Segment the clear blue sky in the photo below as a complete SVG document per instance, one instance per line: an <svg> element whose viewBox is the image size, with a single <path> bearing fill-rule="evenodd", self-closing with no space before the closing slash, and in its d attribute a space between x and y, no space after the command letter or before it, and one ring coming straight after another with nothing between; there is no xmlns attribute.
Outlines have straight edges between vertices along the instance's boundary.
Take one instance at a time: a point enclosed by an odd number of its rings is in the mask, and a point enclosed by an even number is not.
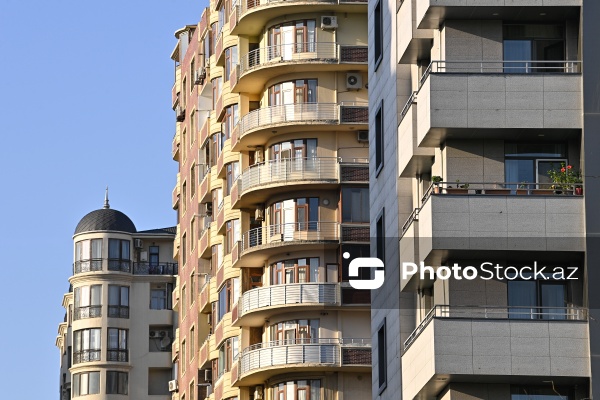
<svg viewBox="0 0 600 400"><path fill-rule="evenodd" d="M0 164L2 180L0 207L0 241L3 287L1 291L0 368L0 398L20 400L58 399L59 353L54 345L58 324L63 320L62 295L67 290L72 261L72 234L77 223L86 213L102 206L105 185L109 185L111 206L126 213L140 230L176 224L176 214L171 208L171 192L175 183L176 164L171 158L171 143L174 132L174 114L170 107L174 68L169 56L176 43L173 33L182 25L197 23L207 0L0 0Z"/></svg>

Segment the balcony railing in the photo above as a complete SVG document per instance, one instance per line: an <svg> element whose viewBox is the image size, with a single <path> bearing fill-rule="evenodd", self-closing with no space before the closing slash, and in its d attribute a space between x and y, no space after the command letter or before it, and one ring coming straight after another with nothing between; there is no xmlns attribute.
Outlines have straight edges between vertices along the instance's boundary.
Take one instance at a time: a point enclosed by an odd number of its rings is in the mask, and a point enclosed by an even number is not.
<svg viewBox="0 0 600 400"><path fill-rule="evenodd" d="M108 317L115 318L125 318L125 319L129 318L129 306L112 305L108 305Z"/></svg>
<svg viewBox="0 0 600 400"><path fill-rule="evenodd" d="M320 158L299 158L274 160L252 166L244 171L241 175L241 191L242 195L249 190L260 186L274 184L285 184L290 182L303 181L338 181L340 159L335 157L322 157Z"/></svg>
<svg viewBox="0 0 600 400"><path fill-rule="evenodd" d="M332 103L297 103L272 106L258 109L247 114L239 121L239 138L244 137L248 132L261 127L296 122L336 124L339 122L339 108L338 104Z"/></svg>
<svg viewBox="0 0 600 400"><path fill-rule="evenodd" d="M178 271L178 263L160 263L156 264L147 262L134 262L134 268L133 273L139 275L177 275Z"/></svg>
<svg viewBox="0 0 600 400"><path fill-rule="evenodd" d="M307 221L309 222L287 223L265 226L249 230L243 234L241 243L242 249L242 254L252 248L260 246L277 246L305 241L339 241L339 222L329 222Z"/></svg>
<svg viewBox="0 0 600 400"><path fill-rule="evenodd" d="M466 73L509 74L556 73L569 74L574 74L581 73L581 61L568 61L564 60L560 61L541 60L537 61L528 60L522 61L503 60L459 61L436 60L432 61L422 76L419 83L419 90L431 73Z"/></svg>
<svg viewBox="0 0 600 400"><path fill-rule="evenodd" d="M251 371L282 365L293 364L317 364L333 366L352 365L371 366L371 339L342 339L338 338L324 339L302 339L280 340L256 344L244 349L240 356L239 363L239 377ZM348 349L353 350L356 354L346 351Z"/></svg>
<svg viewBox="0 0 600 400"><path fill-rule="evenodd" d="M77 261L73 264L73 268L74 274L76 274L97 271L102 271L102 265L103 259L90 259L88 260L81 260Z"/></svg>
<svg viewBox="0 0 600 400"><path fill-rule="evenodd" d="M309 42L305 43L292 43L269 46L253 50L241 57L239 62L240 68L240 77L250 70L263 66L289 62L327 62L336 63L338 59L338 44L331 42Z"/></svg>
<svg viewBox="0 0 600 400"><path fill-rule="evenodd" d="M110 271L125 272L130 273L131 271L131 263L129 260L109 259L108 262L108 270Z"/></svg>
<svg viewBox="0 0 600 400"><path fill-rule="evenodd" d="M301 304L314 303L336 305L340 305L340 285L337 283L296 283L270 286L253 289L244 293L240 301L240 317L248 313L262 308L276 306L281 306L289 304Z"/></svg>
<svg viewBox="0 0 600 400"><path fill-rule="evenodd" d="M126 362L128 362L128 350L112 349L108 349L107 352L107 361Z"/></svg>
<svg viewBox="0 0 600 400"><path fill-rule="evenodd" d="M435 305L428 313L419 325L404 342L404 350L406 351L410 346L425 329L434 318L488 319L504 319L527 320L561 320L584 321L588 321L588 310L580 307L542 307L520 306L463 306Z"/></svg>
<svg viewBox="0 0 600 400"><path fill-rule="evenodd" d="M76 307L74 310L74 314L73 319L76 320L101 317L101 313L102 305L95 305L93 306Z"/></svg>
<svg viewBox="0 0 600 400"><path fill-rule="evenodd" d="M73 364L75 364L87 362L100 361L101 357L101 349L90 349L92 350L73 351Z"/></svg>

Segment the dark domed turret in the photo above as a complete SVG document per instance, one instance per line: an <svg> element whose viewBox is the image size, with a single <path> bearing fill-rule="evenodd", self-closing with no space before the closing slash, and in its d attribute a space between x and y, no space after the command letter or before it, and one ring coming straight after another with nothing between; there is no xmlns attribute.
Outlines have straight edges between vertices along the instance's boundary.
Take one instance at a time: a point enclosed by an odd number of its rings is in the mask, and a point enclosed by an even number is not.
<svg viewBox="0 0 600 400"><path fill-rule="evenodd" d="M137 231L135 226L131 220L123 213L117 210L111 209L108 202L108 188L105 200L104 208L93 211L84 216L80 221L77 226L74 234L76 234L93 231L118 231L130 233L136 233Z"/></svg>

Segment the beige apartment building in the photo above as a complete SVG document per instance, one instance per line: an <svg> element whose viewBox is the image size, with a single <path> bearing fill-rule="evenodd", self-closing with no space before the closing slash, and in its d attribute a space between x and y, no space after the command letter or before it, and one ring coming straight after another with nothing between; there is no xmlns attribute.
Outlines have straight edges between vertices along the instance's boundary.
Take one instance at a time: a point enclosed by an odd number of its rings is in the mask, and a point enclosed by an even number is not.
<svg viewBox="0 0 600 400"><path fill-rule="evenodd" d="M61 354L60 377L60 399L81 398L92 400L108 399L165 400L170 398L169 384L176 372L170 355L177 321L171 305L177 265L172 258L175 227L138 231L132 221L123 212L110 208L107 199L104 208L93 211L82 218L75 229L73 274L69 279L69 291L64 296L65 320L59 326L56 344Z"/></svg>
<svg viewBox="0 0 600 400"><path fill-rule="evenodd" d="M181 268L173 299L180 318L172 355L179 371L171 398L182 400L343 400L371 397L370 293L354 291L347 282L345 251L354 257L369 254L368 176L367 1L238 1L212 1L202 14L199 22L176 31L178 42L172 54L176 69L172 97L177 122L171 155L180 164L172 203L178 214L175 254Z"/></svg>
<svg viewBox="0 0 600 400"><path fill-rule="evenodd" d="M598 28L599 2L583 0L474 0L378 0L369 2L369 57L371 225L377 241L371 252L385 261L385 285L372 293L373 399L587 399L600 390L598 379L591 379L598 371L597 287L598 229L598 139ZM522 268L534 264L576 272L568 280L551 274L515 276L512 269L507 278L447 279L400 275L402 262L421 262L428 266L473 266L483 276L482 262Z"/></svg>

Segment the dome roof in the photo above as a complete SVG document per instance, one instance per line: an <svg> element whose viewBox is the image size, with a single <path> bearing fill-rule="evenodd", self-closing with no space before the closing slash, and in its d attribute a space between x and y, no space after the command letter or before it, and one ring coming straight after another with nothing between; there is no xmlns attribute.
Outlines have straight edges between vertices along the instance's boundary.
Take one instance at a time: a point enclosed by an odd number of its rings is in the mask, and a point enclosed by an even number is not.
<svg viewBox="0 0 600 400"><path fill-rule="evenodd" d="M131 220L122 212L110 208L108 197L108 188L107 186L103 208L90 212L81 219L75 230L75 235L81 233L93 231L118 231L130 233L136 233L137 231L135 226Z"/></svg>
<svg viewBox="0 0 600 400"><path fill-rule="evenodd" d="M137 231L135 226L128 216L120 211L108 208L103 208L90 212L81 219L75 230L75 234L92 231L118 231L132 233L136 233Z"/></svg>

